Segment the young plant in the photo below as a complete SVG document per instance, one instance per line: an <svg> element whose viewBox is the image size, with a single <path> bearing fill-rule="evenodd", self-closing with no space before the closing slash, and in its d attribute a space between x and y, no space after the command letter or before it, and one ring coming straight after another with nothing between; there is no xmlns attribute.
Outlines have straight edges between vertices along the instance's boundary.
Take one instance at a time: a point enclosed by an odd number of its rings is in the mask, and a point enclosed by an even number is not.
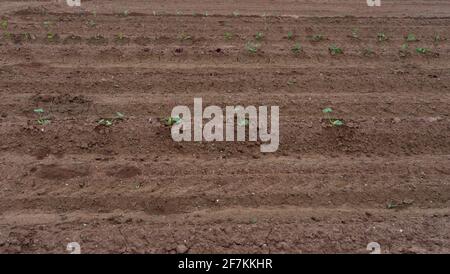
<svg viewBox="0 0 450 274"><path fill-rule="evenodd" d="M5 31L7 31L8 27L8 23L9 24L7 19L2 19L1 23L0 24L1 28Z"/></svg>
<svg viewBox="0 0 450 274"><path fill-rule="evenodd" d="M419 48L416 48L416 52L420 54L426 54L430 52L429 49L421 47L417 47Z"/></svg>
<svg viewBox="0 0 450 274"><path fill-rule="evenodd" d="M51 122L49 118L44 117L44 113L45 113L44 109L40 108L36 108L38 109L34 109L34 113L38 114L38 119L35 121L40 125L46 125L50 123Z"/></svg>
<svg viewBox="0 0 450 274"><path fill-rule="evenodd" d="M233 38L233 34L229 32L225 32L224 34L224 38L227 40L231 40Z"/></svg>
<svg viewBox="0 0 450 274"><path fill-rule="evenodd" d="M387 36L383 33L379 33L378 32L377 37L378 42L382 42L388 40Z"/></svg>
<svg viewBox="0 0 450 274"><path fill-rule="evenodd" d="M123 118L126 116L120 112L116 112L116 116L115 116L111 118L102 118L97 122L100 126L101 125L108 127L113 125L116 121L123 120Z"/></svg>
<svg viewBox="0 0 450 274"><path fill-rule="evenodd" d="M87 23L88 26L91 27L91 28L96 26L96 22L93 20L89 20Z"/></svg>
<svg viewBox="0 0 450 274"><path fill-rule="evenodd" d="M324 36L320 34L316 34L316 35L309 36L309 39L314 42L319 42L324 40Z"/></svg>
<svg viewBox="0 0 450 274"><path fill-rule="evenodd" d="M55 34L54 34L50 32L48 33L47 34L47 38L49 41L53 41L54 37L55 39Z"/></svg>
<svg viewBox="0 0 450 274"><path fill-rule="evenodd" d="M441 42L446 40L446 38L439 35L440 34L435 34L434 38L434 42L436 43Z"/></svg>
<svg viewBox="0 0 450 274"><path fill-rule="evenodd" d="M343 51L343 50L335 45L331 45L329 48L329 50L330 54L334 56L337 55L345 53Z"/></svg>
<svg viewBox="0 0 450 274"><path fill-rule="evenodd" d="M123 33L120 33L116 36L117 40L121 41L125 39L123 38L125 38Z"/></svg>
<svg viewBox="0 0 450 274"><path fill-rule="evenodd" d="M44 28L48 30L52 24L50 21L45 21L43 22Z"/></svg>
<svg viewBox="0 0 450 274"><path fill-rule="evenodd" d="M241 16L239 15L241 14L237 11L233 11L232 15L235 17Z"/></svg>
<svg viewBox="0 0 450 274"><path fill-rule="evenodd" d="M174 126L172 125L179 124L181 122L181 118L178 116L174 116L176 117L170 117L164 118L165 125L170 126Z"/></svg>
<svg viewBox="0 0 450 274"><path fill-rule="evenodd" d="M242 127L243 126L248 126L249 124L250 123L248 118L243 118L245 119L242 119L238 121L238 125Z"/></svg>
<svg viewBox="0 0 450 274"><path fill-rule="evenodd" d="M400 51L400 56L402 57L406 57L409 53L409 47L407 43L404 43L401 47L399 53Z"/></svg>
<svg viewBox="0 0 450 274"><path fill-rule="evenodd" d="M374 49L369 48L365 48L364 50L363 48L363 56L368 57L370 57L376 54L375 53L373 50Z"/></svg>
<svg viewBox="0 0 450 274"><path fill-rule="evenodd" d="M263 40L264 36L264 33L262 32L257 32L255 36L255 38L258 42L259 41Z"/></svg>
<svg viewBox="0 0 450 274"><path fill-rule="evenodd" d="M338 119L334 118L332 118L331 113L334 111L329 107L325 108L321 111L325 114L325 117L329 122L332 126L343 126L344 124L344 122Z"/></svg>
<svg viewBox="0 0 450 274"><path fill-rule="evenodd" d="M289 31L287 35L287 37L290 41L291 40L294 38L294 33L291 31Z"/></svg>
<svg viewBox="0 0 450 274"><path fill-rule="evenodd" d="M181 33L178 38L179 38L180 41L185 41L190 40L192 39L192 35L191 37L190 35L185 33Z"/></svg>
<svg viewBox="0 0 450 274"><path fill-rule="evenodd" d="M291 79L293 80L288 80L287 83L288 86L293 86L293 85L297 84L297 80L295 79Z"/></svg>
<svg viewBox="0 0 450 274"><path fill-rule="evenodd" d="M129 15L129 11L128 10L124 10L126 11L123 11L123 16L126 17Z"/></svg>
<svg viewBox="0 0 450 274"><path fill-rule="evenodd" d="M251 53L254 54L258 52L258 45L251 42L247 42L245 46L246 50Z"/></svg>
<svg viewBox="0 0 450 274"><path fill-rule="evenodd" d="M23 33L23 36L25 40L35 40L36 38L35 36L27 32Z"/></svg>
<svg viewBox="0 0 450 274"><path fill-rule="evenodd" d="M418 41L418 40L414 34L410 33L406 36L406 41L409 42L414 42Z"/></svg>
<svg viewBox="0 0 450 274"><path fill-rule="evenodd" d="M394 201L389 201L386 206L387 209L394 209L398 207L399 205Z"/></svg>
<svg viewBox="0 0 450 274"><path fill-rule="evenodd" d="M8 30L8 20L6 19L2 19L1 23L0 24L0 25L4 32L4 36L7 38L8 38L12 35L8 32L7 28Z"/></svg>
<svg viewBox="0 0 450 274"><path fill-rule="evenodd" d="M414 200L403 200L399 202L391 200L386 204L386 208L389 209L404 208L409 206L413 204L414 202Z"/></svg>
<svg viewBox="0 0 450 274"><path fill-rule="evenodd" d="M354 39L358 39L359 41L359 33L358 29L354 28L353 30L352 28L352 32L350 37Z"/></svg>
<svg viewBox="0 0 450 274"><path fill-rule="evenodd" d="M296 43L291 49L291 50L294 54L298 54L302 52L302 45L301 47L300 43Z"/></svg>

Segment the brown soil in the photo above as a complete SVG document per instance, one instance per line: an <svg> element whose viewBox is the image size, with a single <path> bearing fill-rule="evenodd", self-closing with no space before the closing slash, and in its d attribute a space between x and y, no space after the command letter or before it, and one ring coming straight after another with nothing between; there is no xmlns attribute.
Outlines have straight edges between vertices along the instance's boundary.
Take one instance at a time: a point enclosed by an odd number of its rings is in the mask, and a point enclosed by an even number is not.
<svg viewBox="0 0 450 274"><path fill-rule="evenodd" d="M82 7L73 9L54 1L0 1L0 16L8 20L8 35L1 29L0 49L0 253L66 253L67 242L80 242L82 253L174 253L181 250L191 253L324 253L367 253L368 242L379 242L383 253L450 253L450 44L450 2L445 0L416 1L384 1L381 8L368 8L364 0L326 1L293 1L269 0L227 1L211 0L201 5L192 0L118 1L82 1ZM202 97L205 105L278 105L280 109L280 148L276 153L262 154L258 143L201 143L172 141L169 128L159 122L177 105L192 106L194 97ZM327 126L322 113L323 107L332 107L336 116L346 122L341 128ZM245 45L259 31L265 33L256 54L246 52ZM112 117L119 111L127 116L108 127L98 125L98 119ZM35 108L43 108L51 124L39 125ZM408 33L414 33L419 41L410 42L406 52L399 52ZM344 55L331 56L327 48L332 44L342 47ZM303 51L296 55L290 50L299 41ZM377 34L383 32L388 38L385 42L377 42ZM322 41L309 41L316 34L324 36ZM428 48L426 55L416 52L417 47ZM352 29L358 29L358 38L352 37ZM226 31L232 34L231 40L224 37Z"/></svg>

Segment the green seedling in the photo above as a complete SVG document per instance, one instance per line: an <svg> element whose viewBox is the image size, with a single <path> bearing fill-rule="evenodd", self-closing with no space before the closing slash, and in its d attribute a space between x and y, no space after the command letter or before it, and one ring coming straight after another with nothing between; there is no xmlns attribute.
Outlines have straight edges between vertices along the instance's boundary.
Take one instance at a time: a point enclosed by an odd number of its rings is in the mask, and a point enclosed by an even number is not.
<svg viewBox="0 0 450 274"><path fill-rule="evenodd" d="M309 36L310 40L314 42L319 42L324 40L324 36L320 34L316 34L316 35Z"/></svg>
<svg viewBox="0 0 450 274"><path fill-rule="evenodd" d="M418 41L418 40L414 34L410 33L406 36L406 41L409 42L414 42Z"/></svg>
<svg viewBox="0 0 450 274"><path fill-rule="evenodd" d="M179 124L181 122L181 118L178 116L174 116L176 117L168 117L164 119L165 123L165 125L170 126L174 126L172 125Z"/></svg>
<svg viewBox="0 0 450 274"><path fill-rule="evenodd" d="M251 42L247 42L245 46L246 50L251 53L253 54L257 53L258 49L258 45Z"/></svg>
<svg viewBox="0 0 450 274"><path fill-rule="evenodd" d="M377 35L377 39L380 43L381 42L388 40L387 36L383 33L378 33Z"/></svg>
<svg viewBox="0 0 450 274"><path fill-rule="evenodd" d="M255 38L258 42L259 41L263 40L264 36L263 32L257 32L255 36Z"/></svg>
<svg viewBox="0 0 450 274"><path fill-rule="evenodd" d="M252 224L256 224L258 222L257 218L253 217L251 219L250 217L249 223Z"/></svg>
<svg viewBox="0 0 450 274"><path fill-rule="evenodd" d="M363 56L368 57L370 57L374 55L376 53L370 48L367 48L363 49Z"/></svg>
<svg viewBox="0 0 450 274"><path fill-rule="evenodd" d="M434 42L436 43L441 42L446 40L446 38L441 36L438 34L437 33L434 37Z"/></svg>
<svg viewBox="0 0 450 274"><path fill-rule="evenodd" d="M125 38L123 33L119 33L117 36L117 39L121 41Z"/></svg>
<svg viewBox="0 0 450 274"><path fill-rule="evenodd" d="M55 38L55 34L54 34L50 32L48 33L47 34L47 38L50 42L51 41Z"/></svg>
<svg viewBox="0 0 450 274"><path fill-rule="evenodd" d="M398 207L398 204L396 202L392 201L391 201L387 203L386 208L389 209L394 209Z"/></svg>
<svg viewBox="0 0 450 274"><path fill-rule="evenodd" d="M7 19L3 19L0 24L1 27L4 31L4 35L7 39L8 38L12 35L7 31L8 27L9 24Z"/></svg>
<svg viewBox="0 0 450 274"><path fill-rule="evenodd" d="M291 31L289 31L287 35L287 37L290 41L291 40L294 38L294 33Z"/></svg>
<svg viewBox="0 0 450 274"><path fill-rule="evenodd" d="M121 120L126 116L124 114L120 112L116 112L116 116L115 119L117 120Z"/></svg>
<svg viewBox="0 0 450 274"><path fill-rule="evenodd" d="M52 23L49 21L44 21L43 24L45 29L49 29Z"/></svg>
<svg viewBox="0 0 450 274"><path fill-rule="evenodd" d="M399 209L401 208L405 208L413 204L414 202L414 200L402 200L401 202L391 201L388 202L386 206L387 209L394 209L398 208Z"/></svg>
<svg viewBox="0 0 450 274"><path fill-rule="evenodd" d="M91 27L95 27L97 25L95 21L93 20L89 20L87 23L88 26Z"/></svg>
<svg viewBox="0 0 450 274"><path fill-rule="evenodd" d="M102 35L98 34L95 35L89 38L89 41L97 43L102 43L100 42L105 41L105 39Z"/></svg>
<svg viewBox="0 0 450 274"><path fill-rule="evenodd" d="M180 41L185 41L193 39L191 38L193 37L188 34L184 33L183 33L178 36L180 37L178 37Z"/></svg>
<svg viewBox="0 0 450 274"><path fill-rule="evenodd" d="M225 32L224 34L224 38L227 40L231 40L233 38L233 34L229 32Z"/></svg>
<svg viewBox="0 0 450 274"><path fill-rule="evenodd" d="M27 32L23 33L23 36L25 40L35 40L36 37L33 35Z"/></svg>
<svg viewBox="0 0 450 274"><path fill-rule="evenodd" d="M236 17L240 16L240 13L237 11L233 11L232 15Z"/></svg>
<svg viewBox="0 0 450 274"><path fill-rule="evenodd" d="M420 54L426 54L430 51L426 48L418 47L417 49L416 47L416 52Z"/></svg>
<svg viewBox="0 0 450 274"><path fill-rule="evenodd" d="M356 29L352 29L351 38L355 39L359 39L359 33L358 29L354 28Z"/></svg>
<svg viewBox="0 0 450 274"><path fill-rule="evenodd" d="M300 54L298 53L302 52L302 48L300 44L298 43L296 43L291 49L291 51L295 54Z"/></svg>
<svg viewBox="0 0 450 274"><path fill-rule="evenodd" d="M126 17L129 15L129 11L128 10L124 10L126 11L123 11L123 16Z"/></svg>
<svg viewBox="0 0 450 274"><path fill-rule="evenodd" d="M3 19L0 24L1 28L5 31L7 30L9 24L7 19Z"/></svg>
<svg viewBox="0 0 450 274"><path fill-rule="evenodd" d="M297 84L297 80L293 79L294 80L288 80L287 83L288 86L292 86L296 84Z"/></svg>
<svg viewBox="0 0 450 274"><path fill-rule="evenodd" d="M343 50L335 45L331 45L329 48L329 50L330 54L334 56L335 55L343 54L344 53Z"/></svg>
<svg viewBox="0 0 450 274"><path fill-rule="evenodd" d="M40 108L36 108L38 109L34 109L34 113L38 114L39 117L38 118L36 121L39 125L46 125L50 123L51 122L49 118L44 117L44 113L45 113L44 109Z"/></svg>
<svg viewBox="0 0 450 274"><path fill-rule="evenodd" d="M322 111L325 115L326 118L332 126L342 126L344 125L343 121L340 120L335 118L332 118L331 113L334 111L329 107L325 108Z"/></svg>
<svg viewBox="0 0 450 274"><path fill-rule="evenodd" d="M98 122L99 125L103 125L108 127L113 125L113 120L109 119L100 119Z"/></svg>
<svg viewBox="0 0 450 274"><path fill-rule="evenodd" d="M126 116L124 114L120 112L116 112L116 115L112 118L104 118L100 119L97 123L100 125L106 126L107 127L112 126L115 122L119 120L124 120L122 119Z"/></svg>
<svg viewBox="0 0 450 274"><path fill-rule="evenodd" d="M409 48L408 44L404 43L401 47L399 53L400 51L400 56L402 57L406 57L409 53Z"/></svg>
<svg viewBox="0 0 450 274"><path fill-rule="evenodd" d="M250 123L248 118L246 118L239 120L238 123L239 126L248 126L249 124Z"/></svg>

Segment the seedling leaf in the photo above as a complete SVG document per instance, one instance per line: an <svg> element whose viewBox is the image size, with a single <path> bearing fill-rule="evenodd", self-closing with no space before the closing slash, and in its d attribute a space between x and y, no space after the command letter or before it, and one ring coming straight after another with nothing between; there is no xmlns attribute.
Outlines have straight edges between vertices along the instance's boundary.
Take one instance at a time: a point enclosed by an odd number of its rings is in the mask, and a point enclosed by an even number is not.
<svg viewBox="0 0 450 274"><path fill-rule="evenodd" d="M337 126L342 126L344 123L340 120L334 120L332 123L332 125Z"/></svg>
<svg viewBox="0 0 450 274"><path fill-rule="evenodd" d="M249 120L250 119L247 118L243 119L239 121L238 120L238 125L241 126L245 126L249 125Z"/></svg>
<svg viewBox="0 0 450 274"><path fill-rule="evenodd" d="M332 111L333 110L329 107L328 107L326 108L325 108L322 110L324 114L325 113L331 113Z"/></svg>

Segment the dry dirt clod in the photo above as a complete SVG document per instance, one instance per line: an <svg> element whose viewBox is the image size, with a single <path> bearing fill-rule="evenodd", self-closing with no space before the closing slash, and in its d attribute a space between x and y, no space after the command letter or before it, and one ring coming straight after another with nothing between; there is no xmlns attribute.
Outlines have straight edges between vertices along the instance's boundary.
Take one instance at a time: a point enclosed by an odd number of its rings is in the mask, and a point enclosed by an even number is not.
<svg viewBox="0 0 450 274"><path fill-rule="evenodd" d="M187 247L183 244L179 245L176 248L176 252L179 254L183 254L187 252L188 251L188 247Z"/></svg>

